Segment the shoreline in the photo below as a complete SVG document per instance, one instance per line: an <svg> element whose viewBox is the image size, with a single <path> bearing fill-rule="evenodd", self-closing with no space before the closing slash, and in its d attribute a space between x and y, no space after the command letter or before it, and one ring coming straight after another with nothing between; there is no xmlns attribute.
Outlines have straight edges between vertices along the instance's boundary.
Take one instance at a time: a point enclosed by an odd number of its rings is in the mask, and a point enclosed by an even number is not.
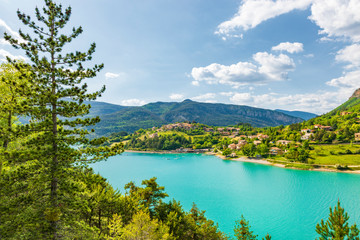
<svg viewBox="0 0 360 240"><path fill-rule="evenodd" d="M343 171L335 169L331 169L322 167L309 169L304 169L293 167L286 167L286 165L285 164L275 163L262 159L255 159L244 157L231 158L227 158L224 156L211 152L205 152L203 153L193 153L196 154L202 154L211 155L219 158L223 160L231 161L244 162L259 164L277 167L296 170L313 171L326 172L343 173L347 173L360 174L360 170L343 170ZM149 151L129 150L125 150L124 152L142 153L159 154L183 154L185 153L181 153L172 151Z"/></svg>

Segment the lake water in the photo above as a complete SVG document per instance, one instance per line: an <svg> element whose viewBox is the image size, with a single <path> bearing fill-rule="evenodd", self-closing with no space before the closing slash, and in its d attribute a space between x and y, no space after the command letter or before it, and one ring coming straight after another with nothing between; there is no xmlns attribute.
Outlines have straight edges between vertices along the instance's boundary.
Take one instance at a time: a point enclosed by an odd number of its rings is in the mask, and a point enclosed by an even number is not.
<svg viewBox="0 0 360 240"><path fill-rule="evenodd" d="M351 226L355 221L360 224L360 175L341 173L307 171L287 169L257 164L222 160L213 156L194 154L158 154L136 153L124 153L106 161L93 164L92 167L103 176L116 188L124 192L123 188L126 183L133 181L140 185L142 180L156 176L160 185L165 186L165 190L170 197L180 201L186 211L190 210L194 201L201 210L206 210L206 216L218 223L221 230L232 235L235 220L239 219L242 214L250 223L252 230L262 238L267 232L275 239L314 239L317 235L315 231L315 225L322 219L328 219L329 207L334 207L339 199L342 205L350 216Z"/></svg>

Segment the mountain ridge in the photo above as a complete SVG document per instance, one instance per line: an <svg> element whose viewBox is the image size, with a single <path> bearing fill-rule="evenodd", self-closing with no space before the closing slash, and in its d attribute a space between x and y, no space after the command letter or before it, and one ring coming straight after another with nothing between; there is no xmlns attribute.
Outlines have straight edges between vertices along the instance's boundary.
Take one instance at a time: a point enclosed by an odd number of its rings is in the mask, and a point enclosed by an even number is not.
<svg viewBox="0 0 360 240"><path fill-rule="evenodd" d="M121 106L117 107L113 104L107 108L106 103L96 104L90 102L93 106L89 115L94 116L97 112L102 120L95 127L96 133L101 136L122 131L133 132L141 128L159 127L165 124L188 121L202 123L207 125L220 126L234 125L240 123L249 123L257 127L275 126L282 125L287 125L304 121L303 118L296 117L277 111L241 105L217 103L206 103L198 102L187 99L181 102L160 102L149 103L139 107ZM106 106L106 110L99 109Z"/></svg>

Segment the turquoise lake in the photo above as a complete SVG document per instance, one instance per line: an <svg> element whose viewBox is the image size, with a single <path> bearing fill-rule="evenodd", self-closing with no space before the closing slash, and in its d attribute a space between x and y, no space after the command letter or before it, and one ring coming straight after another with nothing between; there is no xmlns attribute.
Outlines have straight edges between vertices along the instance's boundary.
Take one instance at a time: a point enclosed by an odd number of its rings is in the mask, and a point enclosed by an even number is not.
<svg viewBox="0 0 360 240"><path fill-rule="evenodd" d="M148 179L155 176L159 184L163 186L170 197L180 201L185 211L189 211L194 201L201 210L206 210L206 216L218 223L221 230L232 235L235 221L242 215L249 221L253 231L261 237L268 233L275 239L316 239L315 225L322 219L327 219L329 214L329 206L334 207L339 198L343 206L350 216L350 225L355 222L360 223L360 174L354 174L295 170L257 164L231 161L225 161L213 156L197 154L158 154L136 153L123 153L123 154L92 165L93 169L106 178L116 188L123 192L123 188L126 183L133 181L140 185L143 179Z"/></svg>

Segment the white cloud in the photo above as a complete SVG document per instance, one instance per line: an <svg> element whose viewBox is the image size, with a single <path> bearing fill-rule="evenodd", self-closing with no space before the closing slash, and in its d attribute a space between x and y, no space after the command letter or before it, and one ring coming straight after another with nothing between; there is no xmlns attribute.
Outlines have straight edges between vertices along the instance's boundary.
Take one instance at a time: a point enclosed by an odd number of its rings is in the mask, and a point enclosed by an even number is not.
<svg viewBox="0 0 360 240"><path fill-rule="evenodd" d="M226 38L235 35L239 35L239 32L243 32L253 28L265 21L270 19L295 10L304 10L311 6L311 14L308 18L321 28L320 34L326 34L319 40L324 41L330 41L334 38L346 38L356 42L360 42L360 17L359 13L360 5L360 0L243 0L236 14L229 20L219 24L216 33Z"/></svg>
<svg viewBox="0 0 360 240"><path fill-rule="evenodd" d="M254 60L260 64L259 71L259 72L272 80L279 81L284 80L288 78L288 73L289 71L293 71L295 68L295 64L291 58L286 55L282 54L278 55L280 56L275 56L266 52L260 52L258 53L257 53L253 56Z"/></svg>
<svg viewBox="0 0 360 240"><path fill-rule="evenodd" d="M254 102L253 95L252 97L250 93L235 93L230 99L231 102L239 104L247 104L252 103Z"/></svg>
<svg viewBox="0 0 360 240"><path fill-rule="evenodd" d="M336 59L338 61L351 63L345 67L348 68L360 67L360 44L354 44L349 46L348 46L341 50L337 52Z"/></svg>
<svg viewBox="0 0 360 240"><path fill-rule="evenodd" d="M351 94L353 92L348 89L341 89L338 91L331 92L319 91L315 93L291 94L278 94L274 93L254 95L249 93L235 93L230 99L231 102L236 104L243 105L249 105L262 108L268 108L272 109L277 108L289 110L295 110L312 112L317 113L324 113L330 111L338 106L347 99Z"/></svg>
<svg viewBox="0 0 360 240"><path fill-rule="evenodd" d="M222 96L227 96L228 97L234 95L234 92L220 92L219 94Z"/></svg>
<svg viewBox="0 0 360 240"><path fill-rule="evenodd" d="M114 73L109 72L105 73L106 80L107 79L112 79L117 78L121 76L121 74Z"/></svg>
<svg viewBox="0 0 360 240"><path fill-rule="evenodd" d="M253 55L253 59L257 64L249 62L240 62L228 66L214 63L204 67L193 68L191 74L195 82L199 83L200 81L204 81L209 84L221 84L230 85L236 88L243 85L254 84L263 84L270 81L280 81L288 79L288 72L295 70L295 65L292 59L286 55L282 54L277 56L264 52L260 52Z"/></svg>
<svg viewBox="0 0 360 240"><path fill-rule="evenodd" d="M344 37L349 38L353 41L357 42L360 41L360 17L359 13L360 5L360 0L315 0L311 7L311 11L312 15L308 18L313 21L322 29L320 32L321 34L325 34L330 37Z"/></svg>
<svg viewBox="0 0 360 240"><path fill-rule="evenodd" d="M169 96L170 99L175 100L183 100L184 99L184 95L182 94L174 94L176 93L172 94Z"/></svg>
<svg viewBox="0 0 360 240"><path fill-rule="evenodd" d="M276 46L272 47L272 50L275 51L286 51L290 53L295 53L302 52L303 50L303 44L298 42L291 43L289 42L283 42Z"/></svg>
<svg viewBox="0 0 360 240"><path fill-rule="evenodd" d="M254 28L262 22L275 17L292 11L297 9L301 10L305 9L311 4L312 0L279 0L275 1L271 0L243 0L241 5L237 13L231 19L220 24L217 29L215 33L220 35L227 36L231 36L238 30L246 31L252 28Z"/></svg>
<svg viewBox="0 0 360 240"><path fill-rule="evenodd" d="M146 104L147 103L143 100L135 99L129 99L121 101L121 105L128 106L141 106Z"/></svg>
<svg viewBox="0 0 360 240"><path fill-rule="evenodd" d="M0 61L4 61L5 63L6 59L6 55L7 56L11 59L22 60L26 61L27 59L25 57L21 56L20 55L16 56L5 50L1 49L0 50Z"/></svg>
<svg viewBox="0 0 360 240"><path fill-rule="evenodd" d="M4 39L0 39L0 45L9 45L11 44Z"/></svg>
<svg viewBox="0 0 360 240"><path fill-rule="evenodd" d="M0 19L0 31L1 35L5 32L6 32L14 38L18 40L20 43L24 43L25 42L21 37L18 32L17 32L13 30L8 26L4 20ZM0 44L8 44L8 42L4 39L0 39Z"/></svg>
<svg viewBox="0 0 360 240"><path fill-rule="evenodd" d="M195 86L199 86L200 85L199 81L192 81L191 84Z"/></svg>
<svg viewBox="0 0 360 240"><path fill-rule="evenodd" d="M213 99L217 96L216 95L215 93L207 93L202 95L201 95L191 98L192 100L199 101L205 101L209 102L209 101L210 100L211 100L210 102L214 102L213 101L213 100L210 99Z"/></svg>
<svg viewBox="0 0 360 240"><path fill-rule="evenodd" d="M316 55L312 54L307 54L305 55L304 56L304 57L308 58L312 58Z"/></svg>
<svg viewBox="0 0 360 240"><path fill-rule="evenodd" d="M357 70L355 71L344 73L344 75L338 78L332 79L332 80L327 82L326 84L327 84L330 86L342 88L347 88L353 90L360 87L360 70Z"/></svg>

